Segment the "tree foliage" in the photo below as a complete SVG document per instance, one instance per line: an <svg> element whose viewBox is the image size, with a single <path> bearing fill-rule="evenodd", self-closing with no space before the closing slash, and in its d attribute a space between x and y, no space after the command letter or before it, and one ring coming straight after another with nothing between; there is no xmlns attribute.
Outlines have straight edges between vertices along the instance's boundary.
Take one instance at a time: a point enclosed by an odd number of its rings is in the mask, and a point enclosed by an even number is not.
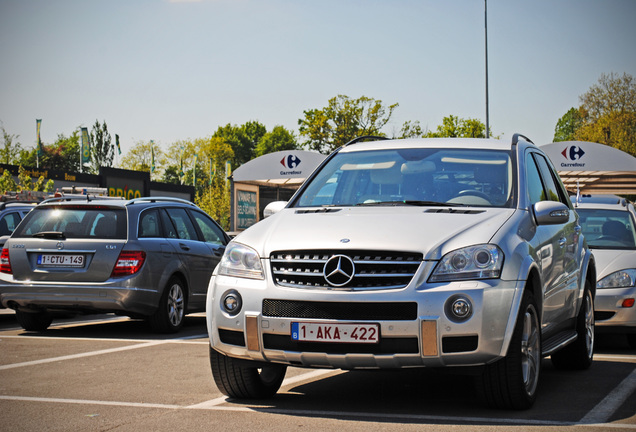
<svg viewBox="0 0 636 432"><path fill-rule="evenodd" d="M114 160L115 150L111 140L111 136L109 132L105 120L101 125L97 119L91 130L91 164L90 171L95 174L99 173L100 167L111 167Z"/></svg>
<svg viewBox="0 0 636 432"><path fill-rule="evenodd" d="M2 131L2 137L3 141L2 146L0 149L0 163L9 164L14 164L19 161L19 158L22 148L17 135L10 134L5 130L4 126L0 124L0 128Z"/></svg>
<svg viewBox="0 0 636 432"><path fill-rule="evenodd" d="M231 146L234 156L232 160L232 166L239 166L254 158L256 148L260 140L266 133L266 127L257 121L250 121L240 126L228 124L218 128L212 137L222 138Z"/></svg>
<svg viewBox="0 0 636 432"><path fill-rule="evenodd" d="M368 135L386 136L381 130L389 122L394 110L398 107L397 103L385 107L381 101L363 96L357 99L352 99L344 95L339 95L329 100L326 107L319 109L312 109L304 111L304 118L298 120L300 135L306 139L305 144L309 149L318 151L324 154L328 154L349 141L357 137Z"/></svg>
<svg viewBox="0 0 636 432"><path fill-rule="evenodd" d="M261 138L256 147L256 157L258 157L270 153L289 150L298 150L300 147L293 132L289 131L282 126L275 126L270 133L269 131Z"/></svg>
<svg viewBox="0 0 636 432"><path fill-rule="evenodd" d="M154 176L159 176L162 169L163 152L160 147L156 145L152 146L151 141L139 141L125 154L120 163L121 168L136 171L149 172L151 175L151 179ZM151 173L152 163L152 149L154 146L155 173Z"/></svg>
<svg viewBox="0 0 636 432"><path fill-rule="evenodd" d="M606 144L636 156L636 82L632 76L625 73L621 76L612 73L608 74L602 74L597 83L580 97L581 105L579 109L582 119L582 123L575 133L576 139L584 141L588 141Z"/></svg>
<svg viewBox="0 0 636 432"><path fill-rule="evenodd" d="M570 141L576 139L576 132L582 124L582 117L579 109L573 107L559 119L555 128L555 132L553 142Z"/></svg>
<svg viewBox="0 0 636 432"><path fill-rule="evenodd" d="M441 125L438 125L436 131L428 131L422 135L427 138L434 137L451 137L474 138L485 138L486 136L485 132L486 130L484 123L477 119L464 119L457 116L450 115L443 118Z"/></svg>

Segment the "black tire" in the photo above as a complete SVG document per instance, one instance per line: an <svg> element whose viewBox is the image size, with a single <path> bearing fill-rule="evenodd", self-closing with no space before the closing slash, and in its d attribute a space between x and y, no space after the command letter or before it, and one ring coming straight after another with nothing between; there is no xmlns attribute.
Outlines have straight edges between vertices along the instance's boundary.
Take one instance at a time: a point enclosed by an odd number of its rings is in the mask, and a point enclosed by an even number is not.
<svg viewBox="0 0 636 432"><path fill-rule="evenodd" d="M577 340L551 355L552 364L558 369L565 370L583 370L587 369L592 365L595 333L594 324L594 307L589 282L586 281L586 286L582 305L577 317Z"/></svg>
<svg viewBox="0 0 636 432"><path fill-rule="evenodd" d="M286 372L287 366L278 364L264 364L255 362L252 366L250 361L236 359L223 355L210 347L210 361L212 373L217 386L222 393L230 397L240 399L261 399L273 396L280 389Z"/></svg>
<svg viewBox="0 0 636 432"><path fill-rule="evenodd" d="M187 300L186 291L182 282L179 278L173 276L169 281L165 288L160 300L157 311L149 317L148 321L155 332L162 333L174 333L180 330L183 325L187 304Z"/></svg>
<svg viewBox="0 0 636 432"><path fill-rule="evenodd" d="M47 329L50 325L52 323L52 319L51 315L45 312L38 312L34 313L28 312L16 311L16 318L18 322L24 330L31 331L43 331Z"/></svg>
<svg viewBox="0 0 636 432"><path fill-rule="evenodd" d="M525 292L522 301L514 331L506 356L494 363L486 365L481 376L477 378L477 388L483 398L489 406L500 409L528 409L535 403L541 366L541 329L535 301L531 293Z"/></svg>

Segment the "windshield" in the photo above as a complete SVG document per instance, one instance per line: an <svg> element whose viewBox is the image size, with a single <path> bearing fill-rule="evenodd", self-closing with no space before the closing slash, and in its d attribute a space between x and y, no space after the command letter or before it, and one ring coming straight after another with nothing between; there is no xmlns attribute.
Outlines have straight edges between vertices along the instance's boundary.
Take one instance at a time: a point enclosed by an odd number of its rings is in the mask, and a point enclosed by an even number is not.
<svg viewBox="0 0 636 432"><path fill-rule="evenodd" d="M583 234L589 246L594 248L617 249L636 249L636 236L633 219L628 211L596 209L582 209L578 208L577 211L579 215Z"/></svg>
<svg viewBox="0 0 636 432"><path fill-rule="evenodd" d="M508 207L513 205L513 183L512 166L509 152L488 150L446 149L396 149L358 152L341 152L331 159L302 191L295 203L294 207L376 205L430 205L453 206L458 205Z"/></svg>

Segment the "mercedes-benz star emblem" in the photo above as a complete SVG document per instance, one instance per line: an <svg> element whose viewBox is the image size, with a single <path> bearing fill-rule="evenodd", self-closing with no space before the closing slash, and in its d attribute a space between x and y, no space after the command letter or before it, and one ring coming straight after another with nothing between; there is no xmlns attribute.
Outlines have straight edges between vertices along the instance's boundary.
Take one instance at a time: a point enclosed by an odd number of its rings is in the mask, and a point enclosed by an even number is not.
<svg viewBox="0 0 636 432"><path fill-rule="evenodd" d="M326 262L323 269L323 275L326 281L332 286L337 287L341 287L349 283L353 278L355 274L355 266L353 260L349 257L345 255L335 255Z"/></svg>
<svg viewBox="0 0 636 432"><path fill-rule="evenodd" d="M57 242L56 247L58 250L62 250L64 247L64 246L63 242Z"/></svg>

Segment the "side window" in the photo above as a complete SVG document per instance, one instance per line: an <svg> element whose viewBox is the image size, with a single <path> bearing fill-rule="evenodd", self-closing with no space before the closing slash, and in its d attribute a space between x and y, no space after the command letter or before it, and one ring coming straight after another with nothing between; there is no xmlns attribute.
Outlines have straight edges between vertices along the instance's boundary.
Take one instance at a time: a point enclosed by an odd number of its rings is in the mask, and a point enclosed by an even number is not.
<svg viewBox="0 0 636 432"><path fill-rule="evenodd" d="M0 220L0 236L5 235L10 235L13 231L21 219L19 213L15 212L13 213L9 213L4 215Z"/></svg>
<svg viewBox="0 0 636 432"><path fill-rule="evenodd" d="M210 218L203 214L197 211L190 211L190 213L194 219L203 236L205 242L217 244L225 244L225 237L220 229Z"/></svg>
<svg viewBox="0 0 636 432"><path fill-rule="evenodd" d="M138 238L144 238L161 237L158 211L155 209L151 209L153 210L148 210L142 213L140 220L138 231Z"/></svg>
<svg viewBox="0 0 636 432"><path fill-rule="evenodd" d="M526 160L526 171L527 191L530 202L532 204L545 200L545 193L539 172L539 170L533 157L529 156Z"/></svg>
<svg viewBox="0 0 636 432"><path fill-rule="evenodd" d="M553 201L564 202L563 195L559 186L545 158L541 155L537 154L533 154L538 166L547 191L547 200Z"/></svg>
<svg viewBox="0 0 636 432"><path fill-rule="evenodd" d="M192 240L198 240L196 230L189 217L185 209L177 208L168 208L167 211L170 218L174 224L177 231L177 236L179 239Z"/></svg>
<svg viewBox="0 0 636 432"><path fill-rule="evenodd" d="M163 236L167 238L177 238L177 232L175 227L165 210L158 210L161 221L163 228Z"/></svg>

